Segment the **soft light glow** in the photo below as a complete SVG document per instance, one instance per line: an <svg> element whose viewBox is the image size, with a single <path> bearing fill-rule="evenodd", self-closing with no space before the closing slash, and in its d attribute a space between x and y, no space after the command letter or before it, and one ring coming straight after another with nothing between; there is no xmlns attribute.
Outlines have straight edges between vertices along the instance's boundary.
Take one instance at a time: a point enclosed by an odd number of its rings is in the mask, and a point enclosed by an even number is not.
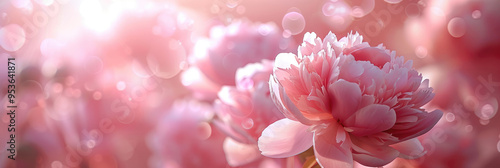
<svg viewBox="0 0 500 168"><path fill-rule="evenodd" d="M80 14L81 14L86 25L91 29L100 32L102 32L109 29L111 25L112 20L109 18L110 16L106 14L99 0L86 0L81 2L80 9Z"/></svg>

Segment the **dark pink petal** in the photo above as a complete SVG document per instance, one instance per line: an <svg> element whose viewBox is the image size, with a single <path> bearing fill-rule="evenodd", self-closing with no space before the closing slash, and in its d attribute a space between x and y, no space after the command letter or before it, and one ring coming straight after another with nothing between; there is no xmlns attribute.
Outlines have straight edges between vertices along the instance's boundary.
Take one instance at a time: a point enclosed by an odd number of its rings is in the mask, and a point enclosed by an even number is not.
<svg viewBox="0 0 500 168"><path fill-rule="evenodd" d="M304 125L298 122L286 118L277 121L270 125L263 131L261 136L258 141L258 146L260 151L262 151L262 155L274 158L281 158L293 156L301 153L308 149L312 146L313 133L308 130L309 126Z"/></svg>
<svg viewBox="0 0 500 168"><path fill-rule="evenodd" d="M352 62L348 62L343 65L341 71L340 70L340 75L339 77L345 80L353 82L359 81L359 77L364 73L364 68L362 63L361 62L351 61Z"/></svg>
<svg viewBox="0 0 500 168"><path fill-rule="evenodd" d="M343 122L343 124L350 133L357 136L364 136L373 134L387 130L391 128L395 124L396 120L396 115L394 110L385 105L377 104L371 104L359 110L353 115Z"/></svg>

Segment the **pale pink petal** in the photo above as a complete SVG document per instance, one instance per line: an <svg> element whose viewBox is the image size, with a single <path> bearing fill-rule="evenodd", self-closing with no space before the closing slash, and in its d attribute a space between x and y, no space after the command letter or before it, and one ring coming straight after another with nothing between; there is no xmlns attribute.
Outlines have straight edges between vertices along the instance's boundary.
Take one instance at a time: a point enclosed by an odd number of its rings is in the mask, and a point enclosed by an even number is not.
<svg viewBox="0 0 500 168"><path fill-rule="evenodd" d="M286 118L277 121L270 125L263 131L261 136L258 141L258 146L261 152L262 150L262 155L275 158L281 158L293 156L303 152L308 149L312 146L313 133L308 130L309 126L304 125L299 122L295 121Z"/></svg>
<svg viewBox="0 0 500 168"><path fill-rule="evenodd" d="M329 33L323 42L313 33L306 33L302 44L298 50L298 55L284 54L278 56L269 85L275 103L285 116L291 120L310 126L310 130L314 132L314 145L315 155L320 165L324 167L351 167L354 160L369 166L382 166L394 160L397 156L406 157L414 157L423 154L414 140L398 144L402 147L397 149L388 146L414 138L430 130L443 114L440 110L429 113L420 108L431 100L433 96L432 89L424 86L417 90L421 84L427 86L427 81L422 82L422 75L412 68L412 61L405 61L405 57L396 57L395 51L387 50L382 44L372 48L368 43L362 41L362 35L351 33L339 40L333 35ZM418 154L411 154L407 150L417 151Z"/></svg>
<svg viewBox="0 0 500 168"><path fill-rule="evenodd" d="M393 136L397 137L402 141L408 140L414 138L423 134L429 131L441 118L443 114L444 113L440 110L435 110L429 113L425 112L421 112L420 114L414 114L414 115L419 117L419 120L415 122L409 123L396 124L395 126L396 128L393 128L387 132L392 134ZM397 125L410 125L408 126L403 128L399 126ZM401 128L398 128L396 126L400 127Z"/></svg>
<svg viewBox="0 0 500 168"><path fill-rule="evenodd" d="M235 78L236 70L250 63L258 62L264 59L274 59L280 52L290 52L294 43L291 38L284 38L275 24L270 24L253 23L247 20L236 20L226 26L213 26L210 31L210 38L205 40L198 40L193 51L193 58L195 66L199 67L208 78L218 84L223 85L235 85ZM266 27L265 35L262 34L263 30L262 27Z"/></svg>
<svg viewBox="0 0 500 168"><path fill-rule="evenodd" d="M374 103L375 101L375 97L371 95L363 95L362 98L360 105L358 106L363 107L364 107Z"/></svg>
<svg viewBox="0 0 500 168"><path fill-rule="evenodd" d="M342 123L350 133L357 136L364 136L373 134L387 130L391 128L395 124L396 120L396 114L394 110L385 105L377 104L371 104L359 110L346 120Z"/></svg>
<svg viewBox="0 0 500 168"><path fill-rule="evenodd" d="M217 95L218 95L219 100L223 102L225 104L235 107L251 107L252 103L251 100L248 95L245 94L240 92L237 88L230 86L222 86ZM242 115L244 114L239 114Z"/></svg>
<svg viewBox="0 0 500 168"><path fill-rule="evenodd" d="M356 110L361 101L361 91L358 85L341 79L341 80L335 82L328 87L328 91L330 95L331 105L333 108L332 115L336 118L340 120L344 120L351 116Z"/></svg>
<svg viewBox="0 0 500 168"><path fill-rule="evenodd" d="M349 48L345 48L343 51L343 54L348 55L355 51L359 50L360 49L370 47L370 45L369 44L365 42L366 43L362 43L350 46ZM345 39L344 37L343 39Z"/></svg>
<svg viewBox="0 0 500 168"><path fill-rule="evenodd" d="M239 68L236 72L236 87L241 90L248 90L252 88L256 87L259 81L268 81L270 74L272 74L274 62L274 61L269 60L265 59L258 63L251 63L242 68Z"/></svg>
<svg viewBox="0 0 500 168"><path fill-rule="evenodd" d="M224 151L229 165L235 167L244 165L254 161L260 158L262 156L261 155L257 146L258 145L252 144L246 144L238 142L230 138L226 138L224 141L223 145L223 149Z"/></svg>
<svg viewBox="0 0 500 168"><path fill-rule="evenodd" d="M391 145L391 147L399 151L400 153L399 157L401 157L407 159L415 159L420 157L427 153L426 152L424 149L424 148L420 142L417 138L412 138L412 139Z"/></svg>
<svg viewBox="0 0 500 168"><path fill-rule="evenodd" d="M315 156L317 160L319 165L323 167L353 167L353 159L351 149L351 143L348 135L339 124L333 123L323 130L319 132L315 132L314 137L314 148Z"/></svg>
<svg viewBox="0 0 500 168"><path fill-rule="evenodd" d="M391 144L395 142L399 142L399 139L386 132L378 132L380 133L373 134L369 136L359 137L355 137L358 139L362 139L363 141L367 141L371 144L376 145L384 145Z"/></svg>
<svg viewBox="0 0 500 168"><path fill-rule="evenodd" d="M190 89L194 91L193 93L195 97L200 99L207 100L212 100L216 98L217 94L217 93L221 87L222 86L216 83L215 83L208 78L199 68L195 67L190 67L181 74L181 81L183 85Z"/></svg>

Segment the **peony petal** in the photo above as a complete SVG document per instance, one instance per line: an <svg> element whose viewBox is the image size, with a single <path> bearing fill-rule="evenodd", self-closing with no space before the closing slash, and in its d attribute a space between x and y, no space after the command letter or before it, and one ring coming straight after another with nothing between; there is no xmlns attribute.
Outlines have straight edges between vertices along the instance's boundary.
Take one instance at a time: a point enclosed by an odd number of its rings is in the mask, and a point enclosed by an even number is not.
<svg viewBox="0 0 500 168"><path fill-rule="evenodd" d="M264 59L260 61L262 62L256 63L251 63L242 68L239 68L236 72L236 87L241 90L246 90L254 88L259 82L263 82L268 80L270 74L272 74L273 69L274 61Z"/></svg>
<svg viewBox="0 0 500 168"><path fill-rule="evenodd" d="M389 163L395 159L400 153L396 150L388 146L382 145L376 145L365 140L358 139L356 138L352 138L352 140L353 158L358 162L366 166L374 167L378 167L383 166Z"/></svg>
<svg viewBox="0 0 500 168"><path fill-rule="evenodd" d="M307 32L304 34L303 41L304 42L306 42L313 45L316 45L315 41L317 37L316 33L314 32Z"/></svg>
<svg viewBox="0 0 500 168"><path fill-rule="evenodd" d="M382 49L375 47L365 47L367 48L362 48L352 52L351 54L355 57L356 60L361 61L368 61L377 66L381 68L386 63L390 62L391 60L391 58L389 54L388 54Z"/></svg>
<svg viewBox="0 0 500 168"><path fill-rule="evenodd" d="M366 95L366 94L362 96L362 98L361 102L359 106L362 107L364 107L374 103L375 101L375 97L372 95Z"/></svg>
<svg viewBox="0 0 500 168"><path fill-rule="evenodd" d="M224 141L223 145L223 149L225 153L227 161L229 165L235 167L244 165L254 161L260 158L262 156L261 155L258 148L255 144L246 144L238 142L230 138L226 138Z"/></svg>
<svg viewBox="0 0 500 168"><path fill-rule="evenodd" d="M239 106L247 107L251 106L250 98L248 98L248 96L243 93L241 93L238 89L233 86L229 86L225 85L226 86L222 86L217 95L218 95L219 100L223 102L225 104L236 107L241 107Z"/></svg>
<svg viewBox="0 0 500 168"><path fill-rule="evenodd" d="M420 107L426 104L431 101L434 97L435 95L433 92L432 94L433 88L419 88L413 95L411 100L410 103L414 104L414 107Z"/></svg>
<svg viewBox="0 0 500 168"><path fill-rule="evenodd" d="M315 132L314 137L314 148L315 156L317 160L319 165L323 167L353 167L353 159L351 149L351 143L348 135L339 124L333 123L324 129L319 132Z"/></svg>
<svg viewBox="0 0 500 168"><path fill-rule="evenodd" d="M184 71L181 75L181 83L188 88L192 90L193 90L194 97L205 100L212 100L216 98L217 97L217 93L220 89L221 87L222 86L214 82L206 76L202 70L194 66L193 66Z"/></svg>
<svg viewBox="0 0 500 168"><path fill-rule="evenodd" d="M364 136L373 134L387 130L394 126L396 119L396 114L394 110L389 108L389 106L378 104L371 104L359 110L353 115L343 122L343 124L346 128L350 130L351 134L358 136Z"/></svg>
<svg viewBox="0 0 500 168"><path fill-rule="evenodd" d="M412 138L412 139L398 143L391 145L391 147L392 147L400 152L399 158L400 157L407 159L415 159L420 157L427 153L426 152L424 149L424 148L420 142L417 138Z"/></svg>
<svg viewBox="0 0 500 168"><path fill-rule="evenodd" d="M261 136L258 141L258 146L260 151L262 151L262 155L274 158L281 158L293 156L301 153L308 149L312 146L313 133L308 130L309 126L304 125L298 122L285 118L277 121L265 128Z"/></svg>
<svg viewBox="0 0 500 168"><path fill-rule="evenodd" d="M348 62L342 65L340 75L339 77L345 80L353 82L359 81L359 77L363 74L365 70L361 62L351 61L353 62Z"/></svg>
<svg viewBox="0 0 500 168"><path fill-rule="evenodd" d="M330 100L332 101L332 105L333 109L332 114L335 118L340 120L344 120L351 116L356 110L362 99L361 95L361 91L358 85L354 83L349 82L342 79L335 82L329 86L328 91L330 95Z"/></svg>

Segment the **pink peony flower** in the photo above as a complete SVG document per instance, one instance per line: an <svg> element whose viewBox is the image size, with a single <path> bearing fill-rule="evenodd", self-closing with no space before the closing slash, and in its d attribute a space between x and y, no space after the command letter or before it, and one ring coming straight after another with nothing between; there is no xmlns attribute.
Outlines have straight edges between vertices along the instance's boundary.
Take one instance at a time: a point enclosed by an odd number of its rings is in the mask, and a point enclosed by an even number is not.
<svg viewBox="0 0 500 168"><path fill-rule="evenodd" d="M267 60L262 60L262 62L249 64L244 67L237 70L236 75L236 86L223 86L218 95L219 99L215 100L214 105L216 111L217 119L213 121L217 127L229 136L225 139L223 148L229 165L232 166L257 167L286 167L290 163L283 159L275 159L262 156L258 148L257 141L262 132L267 126L284 117L276 107L272 101L267 80L272 73L273 65L273 61ZM301 165L298 161L297 156L289 159L294 160L297 166Z"/></svg>
<svg viewBox="0 0 500 168"><path fill-rule="evenodd" d="M224 85L235 85L235 78L236 70L250 63L260 62L263 59L274 59L278 53L283 52L291 51L291 48L294 44L291 38L283 38L277 26L271 23L263 24L255 24L245 20L234 22L227 26L216 26L211 29L209 39L201 39L196 42L190 61L194 66L190 67L182 76L183 84L195 91L195 96L205 99L214 99L220 88ZM199 85L199 83L209 83L210 86Z"/></svg>
<svg viewBox="0 0 500 168"><path fill-rule="evenodd" d="M433 98L432 88L428 88L428 80L422 81L422 76L412 68L412 61L404 61L404 57L396 57L394 52L387 50L381 45L374 47L362 42L362 37L358 33L349 35L338 40L334 34L329 33L323 41L313 33L305 33L303 44L298 49L298 56L290 53L283 53L276 56L274 71L269 81L271 94L276 105L287 118L279 120L266 128L258 141L259 148L265 156L281 158L296 155L308 149L313 146L316 159L319 164L324 167L353 167L353 160L367 166L383 166L398 157L415 158L425 154L424 149L416 137L430 130L442 116L442 112L438 110L428 113L421 107Z"/></svg>

